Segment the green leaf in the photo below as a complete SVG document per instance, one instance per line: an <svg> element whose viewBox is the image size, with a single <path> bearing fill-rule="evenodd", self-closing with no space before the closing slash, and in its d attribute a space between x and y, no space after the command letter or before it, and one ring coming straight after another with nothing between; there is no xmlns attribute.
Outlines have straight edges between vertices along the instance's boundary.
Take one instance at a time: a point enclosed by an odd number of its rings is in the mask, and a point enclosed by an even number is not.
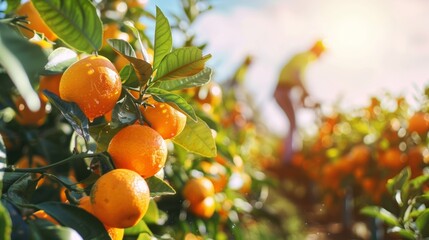
<svg viewBox="0 0 429 240"><path fill-rule="evenodd" d="M11 236L12 228L12 221L10 216L9 213L4 205L0 201L0 239L5 240L9 240Z"/></svg>
<svg viewBox="0 0 429 240"><path fill-rule="evenodd" d="M150 191L150 196L153 197L165 195L172 195L176 194L176 192L173 187L171 187L168 183L161 179L155 176L152 176L152 177L145 179L149 187Z"/></svg>
<svg viewBox="0 0 429 240"><path fill-rule="evenodd" d="M179 145L184 148L190 152L206 157L215 157L217 154L216 148L215 141L212 135L211 129L209 128L205 122L198 118L197 123L190 119L188 119L185 127L183 131L179 135L172 139L175 144Z"/></svg>
<svg viewBox="0 0 429 240"><path fill-rule="evenodd" d="M156 10L156 24L155 28L154 51L154 60L153 65L154 69L157 69L164 57L171 51L172 47L172 39L171 28L167 18L164 15L161 10L157 7Z"/></svg>
<svg viewBox="0 0 429 240"><path fill-rule="evenodd" d="M76 52L75 52L70 49L64 47L60 47L52 51L52 52L48 57L48 62L45 66L45 70L44 73L50 74L61 73L65 71L69 66L78 60L78 58Z"/></svg>
<svg viewBox="0 0 429 240"><path fill-rule="evenodd" d="M146 233L142 233L138 236L137 240L153 240L153 238L150 234Z"/></svg>
<svg viewBox="0 0 429 240"><path fill-rule="evenodd" d="M57 240L83 240L83 239L74 229L66 227L60 226L55 225L45 220L41 219L37 219L28 222L31 232L31 239L35 239L40 240L44 239Z"/></svg>
<svg viewBox="0 0 429 240"><path fill-rule="evenodd" d="M393 178L388 180L386 187L391 194L395 194L396 190L402 190L402 189L404 185L410 178L411 172L410 168L406 167L397 175Z"/></svg>
<svg viewBox="0 0 429 240"><path fill-rule="evenodd" d="M20 6L21 0L7 0L7 10L6 8L5 13L9 13L13 12Z"/></svg>
<svg viewBox="0 0 429 240"><path fill-rule="evenodd" d="M63 100L54 94L46 90L42 91L49 100L62 114L76 132L76 133L82 137L88 142L90 137L89 132L89 126L88 119L76 103L72 102L68 102Z"/></svg>
<svg viewBox="0 0 429 240"><path fill-rule="evenodd" d="M52 0L31 0L44 21L60 39L68 45L80 51L90 53L99 50L102 45L102 40L103 28L102 23L97 13L95 6L88 0L76 0L72 1Z"/></svg>
<svg viewBox="0 0 429 240"><path fill-rule="evenodd" d="M123 235L130 236L137 236L142 233L146 233L150 235L152 235L152 233L151 231L145 222L146 221L140 220L135 226L128 228L125 229L125 234ZM147 216L147 213L146 214Z"/></svg>
<svg viewBox="0 0 429 240"><path fill-rule="evenodd" d="M211 78L212 74L212 70L209 68L204 68L202 71L194 75L180 79L165 81L157 81L155 87L170 91L201 86L209 82Z"/></svg>
<svg viewBox="0 0 429 240"><path fill-rule="evenodd" d="M132 65L138 77L141 84L144 85L148 80L151 76L153 71L152 68L151 64L147 62L144 60L137 58L134 50L131 45L127 42L121 39L109 39L107 41L112 48L116 52L127 59Z"/></svg>
<svg viewBox="0 0 429 240"><path fill-rule="evenodd" d="M139 114L137 111L139 111L139 110L136 106L132 98L134 98L133 97L127 94L126 94L124 98L117 102L113 110L112 115L111 127L113 128L117 128L123 126L129 125L137 121Z"/></svg>
<svg viewBox="0 0 429 240"><path fill-rule="evenodd" d="M193 108L190 104L187 103L185 99L176 94L174 94L165 90L160 89L156 88L151 88L147 91L152 94L153 97L156 101L161 102L173 103L187 115L193 119L191 120L197 121L197 117Z"/></svg>
<svg viewBox="0 0 429 240"><path fill-rule="evenodd" d="M145 222L151 224L157 224L160 217L159 210L156 203L154 199L151 199L149 203L149 206L147 211L143 219L144 221Z"/></svg>
<svg viewBox="0 0 429 240"><path fill-rule="evenodd" d="M393 227L393 228L388 230L388 233L395 233L395 234L400 236L404 238L404 239L415 240L416 238L414 232L410 230L401 228L399 227Z"/></svg>
<svg viewBox="0 0 429 240"><path fill-rule="evenodd" d="M27 173L23 175L18 179L8 188L7 193L8 199L12 200L14 204L25 204L29 203L31 199L36 188L37 184L40 179L40 178L35 175L36 174Z"/></svg>
<svg viewBox="0 0 429 240"><path fill-rule="evenodd" d="M166 55L160 64L155 77L153 81L162 81L169 80L180 79L194 75L198 73L203 70L205 66L205 62L212 56L210 55L202 56L202 51L195 47L183 47L175 50Z"/></svg>
<svg viewBox="0 0 429 240"><path fill-rule="evenodd" d="M72 205L58 202L43 202L34 206L37 208L43 210L49 215L51 216L61 224L69 227L74 229L81 235L83 239L110 239L102 223L95 217L91 214L80 208Z"/></svg>
<svg viewBox="0 0 429 240"><path fill-rule="evenodd" d="M122 68L119 74L122 81L122 85L128 87L134 88L138 88L140 85L140 83L135 71L131 64L128 64Z"/></svg>
<svg viewBox="0 0 429 240"><path fill-rule="evenodd" d="M381 220L390 226L400 226L399 221L397 217L387 210L383 208L376 206L367 206L363 208L362 208L360 212L365 215L368 216L380 219Z"/></svg>
<svg viewBox="0 0 429 240"><path fill-rule="evenodd" d="M429 237L429 209L425 209L417 218L416 221L416 225L420 232L420 233L424 238Z"/></svg>
<svg viewBox="0 0 429 240"><path fill-rule="evenodd" d="M89 132L91 136L97 143L97 152L101 152L106 151L111 139L112 139L114 135L122 129L123 128L112 128L107 122L106 124L102 124L97 126L92 126L89 130Z"/></svg>
<svg viewBox="0 0 429 240"><path fill-rule="evenodd" d="M29 108L31 110L37 111L40 107L40 100L33 88L39 80L38 75L43 69L47 61L47 58L43 51L39 46L32 44L21 36L16 33L12 28L0 22L0 64L4 69L16 87L21 96L23 97ZM2 83L5 79L1 79Z"/></svg>
<svg viewBox="0 0 429 240"><path fill-rule="evenodd" d="M6 151L5 145L3 139L3 138L0 134L0 169L4 168L7 166ZM1 194L3 187L3 182L4 172L2 171L0 171L0 197L1 199Z"/></svg>

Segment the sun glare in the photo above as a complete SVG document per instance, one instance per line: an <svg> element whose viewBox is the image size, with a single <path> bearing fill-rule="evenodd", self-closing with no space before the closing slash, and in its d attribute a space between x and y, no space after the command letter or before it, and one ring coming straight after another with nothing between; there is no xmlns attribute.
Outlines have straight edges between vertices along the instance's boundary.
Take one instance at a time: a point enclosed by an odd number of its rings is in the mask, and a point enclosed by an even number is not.
<svg viewBox="0 0 429 240"><path fill-rule="evenodd" d="M325 38L332 53L343 62L347 64L354 64L376 60L381 46L384 40L384 17L382 9L377 7L372 1L365 1L357 3L352 3L344 1L335 1L325 8L326 19L325 28Z"/></svg>

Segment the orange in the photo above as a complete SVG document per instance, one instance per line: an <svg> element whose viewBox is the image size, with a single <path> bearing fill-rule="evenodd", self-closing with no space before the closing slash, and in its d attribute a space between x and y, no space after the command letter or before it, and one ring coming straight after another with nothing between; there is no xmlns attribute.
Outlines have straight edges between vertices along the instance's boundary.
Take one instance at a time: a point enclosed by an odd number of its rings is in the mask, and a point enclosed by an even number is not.
<svg viewBox="0 0 429 240"><path fill-rule="evenodd" d="M127 169L115 169L99 177L93 186L90 194L93 212L96 217L107 226L118 228L125 228L134 226L142 219L148 209L150 198L150 194L148 186L144 178L135 172Z"/></svg>
<svg viewBox="0 0 429 240"><path fill-rule="evenodd" d="M226 168L222 165L217 162L213 162L203 161L200 164L200 165L203 171L207 174L208 174L207 178L211 181L214 187L214 189L216 193L220 192L224 189L228 182L228 178L226 174Z"/></svg>
<svg viewBox="0 0 429 240"><path fill-rule="evenodd" d="M18 168L35 168L42 167L48 165L47 161L42 157L37 155L32 156L31 161L31 166L30 164L30 160L28 156L29 155L24 155L15 163L15 167Z"/></svg>
<svg viewBox="0 0 429 240"><path fill-rule="evenodd" d="M49 28L41 17L31 1L28 1L20 6L17 11L16 13L19 15L23 16L27 16L27 20L29 21L28 27L40 33L43 33L49 40L54 41L58 38L56 34ZM27 36L29 38L33 37L34 34L26 30L22 30L23 34Z"/></svg>
<svg viewBox="0 0 429 240"><path fill-rule="evenodd" d="M149 123L151 128L155 130L165 139L169 139L174 137L180 134L184 128L186 124L186 115L181 112L173 107L166 103L158 102L151 97L146 101L154 107L148 106L146 108L140 105L140 110L145 118Z"/></svg>
<svg viewBox="0 0 429 240"><path fill-rule="evenodd" d="M123 168L133 170L145 178L153 176L162 168L163 168L167 157L167 145L164 139L153 129L147 126L135 124L121 129L112 139L108 146L107 151L110 155L116 168Z"/></svg>
<svg viewBox="0 0 429 240"><path fill-rule="evenodd" d="M407 154L408 158L408 164L411 170L412 176L412 178L416 177L422 174L422 171L424 167L424 160L423 151L421 147L419 146L414 146L409 149Z"/></svg>
<svg viewBox="0 0 429 240"><path fill-rule="evenodd" d="M122 240L124 235L124 229L122 228L117 228L111 227L104 225L105 228L108 234L111 238L113 240ZM85 210L89 213L93 215L94 215L92 205L90 201L90 197L88 196L83 196L79 201L79 207Z"/></svg>
<svg viewBox="0 0 429 240"><path fill-rule="evenodd" d="M15 105L18 111L15 117L18 123L19 123L24 126L30 126L35 127L43 125L45 123L47 114L46 111L45 107L46 103L42 101L41 100L41 105L39 110L35 112L31 111L28 107L28 106L24 100L23 97L19 96L15 101Z"/></svg>
<svg viewBox="0 0 429 240"><path fill-rule="evenodd" d="M120 28L118 24L114 23L109 23L111 24L106 24L104 25L103 34L103 47L108 46L107 39L120 39L128 42L130 40L130 36L127 33L120 31Z"/></svg>
<svg viewBox="0 0 429 240"><path fill-rule="evenodd" d="M214 197L210 196L209 196L198 202L191 203L189 209L191 212L197 216L204 218L209 218L214 215L215 209L215 202Z"/></svg>
<svg viewBox="0 0 429 240"><path fill-rule="evenodd" d="M424 134L428 132L429 130L429 114L421 112L418 112L409 118L408 123L408 131L411 132L415 132L419 134Z"/></svg>
<svg viewBox="0 0 429 240"><path fill-rule="evenodd" d="M139 8L143 8L142 9L147 5L148 1L149 0L126 0L127 5L131 8L135 7Z"/></svg>
<svg viewBox="0 0 429 240"><path fill-rule="evenodd" d="M363 144L359 144L359 145L354 146L351 150L348 156L349 156L349 160L356 166L361 166L366 165L370 158L371 153L369 147Z"/></svg>
<svg viewBox="0 0 429 240"><path fill-rule="evenodd" d="M122 85L121 80L117 71L111 62L106 58L102 56L89 56L78 61L73 64L64 72L60 82L60 89L59 87L60 96L63 100L68 101L75 102L89 119L91 122L95 118L103 115L113 109L120 96Z"/></svg>
<svg viewBox="0 0 429 240"><path fill-rule="evenodd" d="M53 93L58 96L60 96L59 89L60 83L61 77L62 79L62 74L57 74L55 75L51 75L41 76L40 79L39 84L39 88L38 90L40 94L40 97L43 101L48 102L48 98L43 94L43 91L46 90Z"/></svg>
<svg viewBox="0 0 429 240"><path fill-rule="evenodd" d="M388 168L392 170L399 170L403 168L406 165L407 161L407 156L401 152L398 148L394 148L392 147L381 153L379 159L379 163L383 166Z"/></svg>
<svg viewBox="0 0 429 240"><path fill-rule="evenodd" d="M182 194L183 194L184 198L188 200L191 204L200 202L206 198L209 197L214 196L215 192L215 191L214 187L212 183L208 178L204 177L199 177L197 178L193 178L187 181L184 186Z"/></svg>
<svg viewBox="0 0 429 240"><path fill-rule="evenodd" d="M56 225L60 225L59 222L49 215L43 210L39 210L35 212L34 211L33 216L34 216L39 219L43 219L48 221Z"/></svg>

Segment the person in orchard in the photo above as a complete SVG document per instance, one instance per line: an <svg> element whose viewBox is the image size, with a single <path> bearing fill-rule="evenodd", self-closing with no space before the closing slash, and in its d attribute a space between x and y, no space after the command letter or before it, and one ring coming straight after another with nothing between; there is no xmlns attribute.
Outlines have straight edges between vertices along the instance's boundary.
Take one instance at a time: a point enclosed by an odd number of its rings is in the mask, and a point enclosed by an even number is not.
<svg viewBox="0 0 429 240"><path fill-rule="evenodd" d="M282 144L282 149L281 160L285 163L290 162L294 151L294 137L296 130L296 110L297 106L306 106L306 99L310 96L305 85L305 74L309 64L318 60L325 50L325 46L322 40L318 40L307 50L294 55L283 67L279 75L278 83L275 89L274 95L275 99L288 118L289 124L289 130ZM295 89L299 89L301 93L299 99L298 104L294 103L291 92Z"/></svg>

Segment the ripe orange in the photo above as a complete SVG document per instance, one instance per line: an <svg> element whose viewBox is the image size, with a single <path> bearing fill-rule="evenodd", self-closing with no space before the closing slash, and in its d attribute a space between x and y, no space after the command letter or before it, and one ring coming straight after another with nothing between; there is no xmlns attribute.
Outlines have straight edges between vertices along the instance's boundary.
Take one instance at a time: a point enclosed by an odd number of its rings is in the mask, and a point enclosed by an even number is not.
<svg viewBox="0 0 429 240"><path fill-rule="evenodd" d="M194 178L189 180L186 182L182 193L185 199L189 201L191 205L203 201L205 198L214 196L215 192L215 191L214 187L212 183L208 178L204 177L197 177L199 178Z"/></svg>
<svg viewBox="0 0 429 240"><path fill-rule="evenodd" d="M40 78L39 85L39 89L38 89L40 97L43 101L48 102L48 98L43 94L43 90L46 90L55 94L58 96L60 96L59 90L60 82L62 75L63 74L57 74L55 75L51 75L41 76Z"/></svg>
<svg viewBox="0 0 429 240"><path fill-rule="evenodd" d="M30 126L35 127L43 125L45 123L47 114L46 113L46 108L45 110L46 103L42 101L41 100L41 105L39 110L35 112L31 111L24 100L23 97L19 96L15 101L15 105L18 111L15 117L15 118L18 122L19 123L24 126Z"/></svg>
<svg viewBox="0 0 429 240"><path fill-rule="evenodd" d="M145 180L140 175L133 171L126 169L115 169L103 175L96 181L91 190L90 198L94 215L107 226L118 228L126 228L136 225L143 217L148 209L150 198L150 194L148 186Z"/></svg>
<svg viewBox="0 0 429 240"><path fill-rule="evenodd" d="M29 155L24 155L15 163L15 167L18 168L33 168L42 167L48 165L47 161L42 157L38 155L36 155L32 156L31 160L31 164L30 165L30 160L28 156Z"/></svg>
<svg viewBox="0 0 429 240"><path fill-rule="evenodd" d="M207 178L211 181L214 187L215 193L220 192L224 189L228 182L227 172L225 167L217 162L213 162L203 161L200 164L200 165L203 171L207 174L208 174Z"/></svg>
<svg viewBox="0 0 429 240"><path fill-rule="evenodd" d="M147 126L135 124L126 127L122 129L114 136L109 144L107 151L110 155L116 168L123 168L133 170L145 178L153 176L164 166L167 156L167 146L165 140L153 129Z"/></svg>
<svg viewBox="0 0 429 240"><path fill-rule="evenodd" d="M214 215L215 209L215 202L214 197L210 196L205 198L201 201L193 203L191 202L189 209L191 212L197 216L204 218L209 218Z"/></svg>
<svg viewBox="0 0 429 240"><path fill-rule="evenodd" d="M112 240L122 240L124 235L124 229L122 228L118 228L110 227L106 225L104 225L105 228ZM94 215L93 208L89 196L83 196L79 201L79 207Z"/></svg>
<svg viewBox="0 0 429 240"><path fill-rule="evenodd" d="M408 123L408 131L411 132L415 132L419 134L424 134L428 132L429 130L429 114L421 112L418 112L409 118Z"/></svg>
<svg viewBox="0 0 429 240"><path fill-rule="evenodd" d="M398 148L394 148L392 147L381 153L379 159L379 163L383 166L388 168L392 170L399 170L403 168L407 163L407 156L401 152Z"/></svg>
<svg viewBox="0 0 429 240"><path fill-rule="evenodd" d="M18 9L16 13L19 15L23 16L27 16L27 20L29 21L28 27L40 33L43 33L49 40L54 41L58 38L56 34L48 27L41 17L31 1L27 1L27 2L21 5ZM22 30L23 34L29 38L33 37L33 34L26 30Z"/></svg>
<svg viewBox="0 0 429 240"><path fill-rule="evenodd" d="M424 160L423 151L422 147L418 146L414 146L409 149L407 154L408 158L408 164L411 170L412 176L412 178L416 177L422 174L422 173L424 166Z"/></svg>
<svg viewBox="0 0 429 240"><path fill-rule="evenodd" d="M184 128L186 124L186 115L181 112L173 107L166 103L158 102L151 97L147 101L148 103L153 105L155 107L147 106L146 108L140 105L140 110L145 118L145 119L149 121L151 127L155 130L165 139L169 139L174 137L181 133Z"/></svg>
<svg viewBox="0 0 429 240"><path fill-rule="evenodd" d="M131 8L134 7L142 8L142 9L147 5L148 1L149 0L126 0L127 5Z"/></svg>
<svg viewBox="0 0 429 240"><path fill-rule="evenodd" d="M129 41L130 39L130 38L129 34L121 31L119 25L115 23L111 23L109 24L105 24L103 28L103 47L108 46L107 39L121 39L125 41Z"/></svg>
<svg viewBox="0 0 429 240"><path fill-rule="evenodd" d="M60 96L63 100L68 101L75 102L89 119L91 122L95 118L103 115L113 109L120 96L122 85L121 80L117 71L111 62L106 58L102 56L89 56L78 61L73 64L64 72L60 82Z"/></svg>
<svg viewBox="0 0 429 240"><path fill-rule="evenodd" d="M356 166L361 166L366 165L370 158L371 153L369 147L363 144L359 144L359 145L354 146L351 150L348 156L350 160L356 168Z"/></svg>
<svg viewBox="0 0 429 240"><path fill-rule="evenodd" d="M35 212L34 211L33 216L34 216L39 219L43 219L48 221L56 225L60 225L59 222L49 215L43 210L39 210Z"/></svg>

